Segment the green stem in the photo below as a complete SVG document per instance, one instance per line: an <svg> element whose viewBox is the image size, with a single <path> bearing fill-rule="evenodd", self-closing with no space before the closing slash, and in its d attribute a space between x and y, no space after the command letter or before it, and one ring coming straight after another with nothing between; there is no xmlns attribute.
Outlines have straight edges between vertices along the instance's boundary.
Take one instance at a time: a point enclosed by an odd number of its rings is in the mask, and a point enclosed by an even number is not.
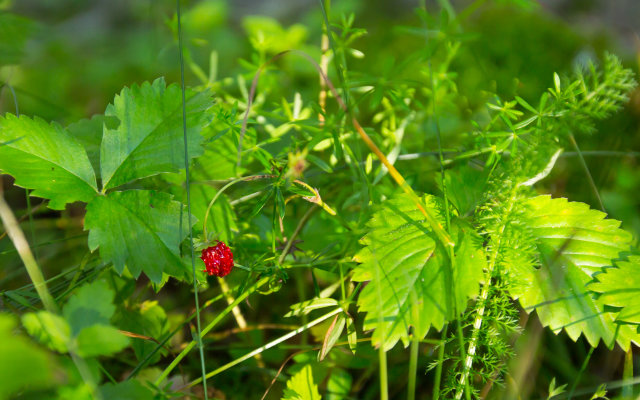
<svg viewBox="0 0 640 400"><path fill-rule="evenodd" d="M186 183L187 201L187 211L190 246L194 297L196 313L196 324L201 370L203 378L203 391L204 399L208 400L207 386L206 381L206 372L204 351L202 341L200 315L198 293L198 286L196 274L194 245L193 238L191 206L190 183L189 158L188 147L186 109L186 97L184 65L183 42L181 24L180 0L176 0L176 7L178 36L181 88L182 112L182 120L184 147L184 156ZM179 221L182 223L182 216Z"/></svg>
<svg viewBox="0 0 640 400"><path fill-rule="evenodd" d="M633 378L634 371L633 362L633 348L631 345L629 349L625 354L624 366L623 371L623 381L628 382ZM625 385L622 389L622 398L629 399L633 398L633 385Z"/></svg>
<svg viewBox="0 0 640 400"><path fill-rule="evenodd" d="M585 359L582 364L580 369L573 383L570 391L568 395L568 399L571 400L572 397L577 386L580 381L583 374L586 369L586 368L595 349L594 347L591 347Z"/></svg>
<svg viewBox="0 0 640 400"><path fill-rule="evenodd" d="M3 189L0 184L0 218L24 265L37 293L47 311L54 314L59 314L59 310L49 291L42 272L37 263L15 216L6 202L3 195ZM72 351L70 351L70 355L80 374L85 383L87 384L92 395L99 400L103 399L98 391L96 391L96 385L85 361ZM68 342L67 346L71 349L72 345Z"/></svg>
<svg viewBox="0 0 640 400"><path fill-rule="evenodd" d="M584 158L572 133L571 135L570 133L569 138L577 153L578 157L587 177L589 184L599 204L600 208L603 212L606 212L604 205L596 185Z"/></svg>
<svg viewBox="0 0 640 400"><path fill-rule="evenodd" d="M265 351L314 326L339 313L343 312L342 308L337 308L332 311L324 315L273 341L268 343L237 359L207 374L205 378L210 378L259 354ZM192 387L201 382L202 378L199 378L187 384L184 388Z"/></svg>
<svg viewBox="0 0 640 400"><path fill-rule="evenodd" d="M475 357L480 330L482 325L491 286L491 281L495 267L497 262L503 236L508 224L504 221L509 219L505 217L498 233L496 242L493 246L490 257L490 261L486 273L480 296L477 302L477 312L474 320L469 348L463 366L463 372L459 381L459 388L454 399L459 400L462 398L462 392L466 391L468 397L470 395L469 390L462 390L462 386L468 387L469 375L473 365L473 361ZM517 187L512 191L505 214L507 216L510 214L514 206Z"/></svg>
<svg viewBox="0 0 640 400"><path fill-rule="evenodd" d="M407 400L415 400L415 396L416 380L418 360L419 348L420 341L414 333L412 338L410 350L410 357L408 377L408 387Z"/></svg>
<svg viewBox="0 0 640 400"><path fill-rule="evenodd" d="M8 235L12 241L24 265L37 293L41 300L46 310L57 314L58 309L48 289L43 275L35 259L23 232L20 228L17 220L1 193L0 188L0 217Z"/></svg>
<svg viewBox="0 0 640 400"><path fill-rule="evenodd" d="M388 400L388 386L387 367L387 363L386 352L384 348L384 341L379 347L378 351L379 367L380 392L380 400Z"/></svg>
<svg viewBox="0 0 640 400"><path fill-rule="evenodd" d="M433 394L432 399L437 400L439 399L440 391L440 384L442 375L442 371L444 360L445 347L446 339L448 328L448 324L445 323L442 329L441 336L440 345L438 349L438 360L435 373Z"/></svg>
<svg viewBox="0 0 640 400"><path fill-rule="evenodd" d="M269 281L270 277L264 277L236 298L234 302L228 305L221 313L217 315L211 323L210 323L201 331L199 341L203 337L221 321L225 316L231 312L233 308L241 302L252 293L256 291L260 287ZM198 341L195 340L190 342L162 373L155 382L155 385L160 385L167 377L170 373L189 352L194 348Z"/></svg>

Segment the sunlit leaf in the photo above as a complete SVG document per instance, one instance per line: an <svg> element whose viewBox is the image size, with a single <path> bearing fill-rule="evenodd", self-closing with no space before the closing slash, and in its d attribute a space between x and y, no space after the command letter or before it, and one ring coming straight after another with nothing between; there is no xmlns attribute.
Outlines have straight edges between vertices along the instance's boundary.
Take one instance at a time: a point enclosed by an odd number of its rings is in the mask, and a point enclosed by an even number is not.
<svg viewBox="0 0 640 400"><path fill-rule="evenodd" d="M374 344L390 349L401 339L406 346L409 342L409 328L414 327L415 334L420 338L425 337L431 326L441 330L444 323L454 317L454 311L462 312L466 307L467 299L476 296L486 260L479 240L475 240L475 235L471 229L463 224L453 224L457 240L456 267L452 275L448 253L441 245L422 214L408 196L403 195L386 202L367 224L368 234L361 240L366 247L354 257L360 264L355 268L353 281L369 281L360 294L358 300L359 310L367 313L364 323L364 330L375 329L372 339ZM424 196L424 203L444 225L440 203L434 196Z"/></svg>
<svg viewBox="0 0 640 400"><path fill-rule="evenodd" d="M586 286L592 280L595 273L613 265L613 260L618 258L621 252L630 250L631 234L618 228L621 222L606 218L604 213L590 209L588 205L561 199L553 199L549 196L539 196L526 201L529 208L526 224L535 238L540 255L540 269L515 265L510 266L514 282L513 294L527 311L535 310L542 324L550 327L555 333L564 330L575 341L582 333L592 346L596 346L601 339L610 348L616 342L626 351L631 341L638 342L640 338L634 328L616 323L617 312L606 308L603 299L598 299Z"/></svg>
<svg viewBox="0 0 640 400"><path fill-rule="evenodd" d="M139 86L135 85L124 89L107 108L105 115L119 119L119 126L113 130L105 125L101 148L101 173L104 188L110 189L131 181L165 172L176 172L185 166L181 88L177 85L166 86L163 78L159 78L152 83L146 82ZM201 130L205 122L204 112L211 104L209 92L195 93L190 91L187 95L187 134L189 155L190 159L203 154Z"/></svg>
<svg viewBox="0 0 640 400"><path fill-rule="evenodd" d="M49 207L53 209L63 209L67 203L78 201L89 202L97 193L96 177L85 149L62 127L56 123L48 123L38 117L30 118L25 116L17 117L7 113L5 117L0 116L0 142L6 142L0 148L0 170L15 177L15 184L33 190L30 195L50 199Z"/></svg>

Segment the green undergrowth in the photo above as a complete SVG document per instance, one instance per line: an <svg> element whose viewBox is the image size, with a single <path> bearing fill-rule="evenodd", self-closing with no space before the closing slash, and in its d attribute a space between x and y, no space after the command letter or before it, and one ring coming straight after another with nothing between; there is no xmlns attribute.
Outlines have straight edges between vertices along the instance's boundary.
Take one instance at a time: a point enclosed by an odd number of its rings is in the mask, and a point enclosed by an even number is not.
<svg viewBox="0 0 640 400"><path fill-rule="evenodd" d="M319 2L302 22L287 26L270 17L252 16L241 20L242 35L226 27L230 3L203 0L174 9L159 5L147 14L134 7L129 12L152 19L160 12L165 48L157 52L157 70L142 61L143 78L126 74L130 60L108 67L121 72L126 85L94 100L104 106L99 112L83 112L84 91L74 101L64 90L58 97L65 114L50 107L51 81L43 85L42 96L30 95L29 84L44 79L29 57L51 45L41 32L51 29L9 11L0 11L0 39L8 32L13 39L0 45L0 169L5 176L0 212L5 234L0 237L0 399L164 399L174 398L391 399L606 398L632 398L635 392L633 349L640 345L640 266L633 139L637 124L636 74L605 48L586 54L593 44L528 1L479 1L457 10L446 1L386 20L384 1L377 13L357 2ZM221 241L230 246L236 266L227 277L208 276L199 252ZM69 85L74 75L54 62L51 68ZM175 65L165 73L155 73L171 58ZM521 43L538 49L525 50L512 42L520 34ZM87 76L78 72L75 90Z"/></svg>

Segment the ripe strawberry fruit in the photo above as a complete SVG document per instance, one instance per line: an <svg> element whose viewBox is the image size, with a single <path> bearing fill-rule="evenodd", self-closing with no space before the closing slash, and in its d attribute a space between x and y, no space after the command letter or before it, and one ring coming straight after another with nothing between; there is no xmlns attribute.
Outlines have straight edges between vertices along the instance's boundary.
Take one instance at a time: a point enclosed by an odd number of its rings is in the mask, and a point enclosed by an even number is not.
<svg viewBox="0 0 640 400"><path fill-rule="evenodd" d="M234 265L233 254L228 246L224 242L218 241L215 246L211 246L203 250L200 258L204 261L206 268L205 272L206 272L210 275L214 275L219 277L223 277L229 274Z"/></svg>

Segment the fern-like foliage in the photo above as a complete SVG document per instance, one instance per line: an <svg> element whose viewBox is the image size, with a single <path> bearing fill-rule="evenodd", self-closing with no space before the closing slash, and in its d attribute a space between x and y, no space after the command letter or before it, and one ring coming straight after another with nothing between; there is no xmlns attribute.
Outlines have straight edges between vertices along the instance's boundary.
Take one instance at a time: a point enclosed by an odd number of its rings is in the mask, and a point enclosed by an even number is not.
<svg viewBox="0 0 640 400"><path fill-rule="evenodd" d="M628 99L628 94L636 85L633 72L628 69L624 69L618 58L611 54L606 54L601 68L597 68L593 62L589 63L584 70L578 69L574 80L563 90L558 86L555 91L550 90L561 106L571 113L572 126L592 129L591 119L604 119L620 109Z"/></svg>

